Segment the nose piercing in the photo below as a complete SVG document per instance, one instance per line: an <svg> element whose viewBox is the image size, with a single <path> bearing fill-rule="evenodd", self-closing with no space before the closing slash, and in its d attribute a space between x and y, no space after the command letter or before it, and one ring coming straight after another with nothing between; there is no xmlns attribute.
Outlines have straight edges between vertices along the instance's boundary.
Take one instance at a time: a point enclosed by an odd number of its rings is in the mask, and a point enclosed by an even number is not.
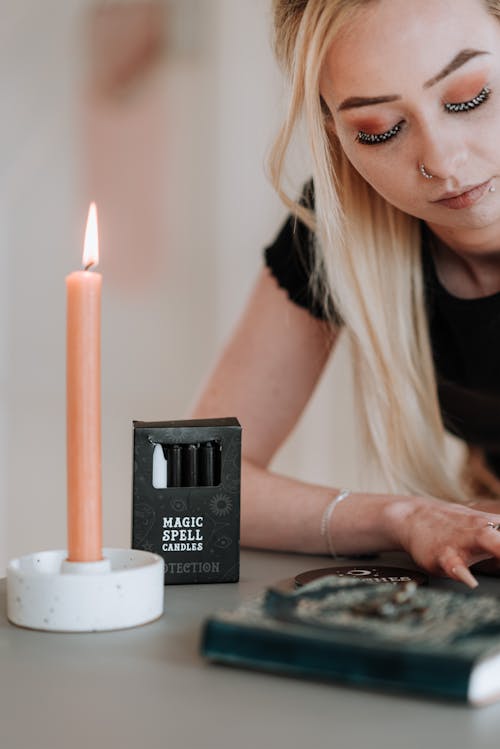
<svg viewBox="0 0 500 749"><path fill-rule="evenodd" d="M427 172L423 163L421 163L419 167L420 172L424 178L425 177L427 179L432 179L434 175L431 174Z"/></svg>
<svg viewBox="0 0 500 749"><path fill-rule="evenodd" d="M496 189L494 185L490 185L489 190L489 192L495 192L496 190Z"/></svg>

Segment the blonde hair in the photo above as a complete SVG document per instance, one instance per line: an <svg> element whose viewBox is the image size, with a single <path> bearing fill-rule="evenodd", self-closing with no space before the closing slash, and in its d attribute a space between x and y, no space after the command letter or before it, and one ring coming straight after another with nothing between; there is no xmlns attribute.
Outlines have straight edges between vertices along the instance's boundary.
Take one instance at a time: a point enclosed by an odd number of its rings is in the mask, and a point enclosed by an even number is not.
<svg viewBox="0 0 500 749"><path fill-rule="evenodd" d="M374 0L273 0L276 56L290 78L291 92L287 117L273 147L269 163L272 181L283 201L316 235L312 284L327 314L331 314L330 298L343 322L352 349L358 413L367 448L382 470L390 491L429 495L462 502L468 499L461 476L450 467L445 448L445 433L439 403L425 304L419 221L387 203L352 167L328 126L326 113L319 94L319 82L326 53L333 39L359 10ZM282 186L285 159L296 128L304 117L311 153L315 200L314 211L290 198ZM493 14L500 15L499 0L485 3Z"/></svg>

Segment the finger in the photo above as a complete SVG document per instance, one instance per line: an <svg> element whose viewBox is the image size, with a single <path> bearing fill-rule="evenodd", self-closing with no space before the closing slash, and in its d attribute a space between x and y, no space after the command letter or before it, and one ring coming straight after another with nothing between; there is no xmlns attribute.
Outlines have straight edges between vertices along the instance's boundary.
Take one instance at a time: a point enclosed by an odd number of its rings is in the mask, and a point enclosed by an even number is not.
<svg viewBox="0 0 500 749"><path fill-rule="evenodd" d="M451 568L451 573L450 577L464 583L466 585L471 588L476 588L479 584L477 580L472 574L466 565L462 563L456 565Z"/></svg>
<svg viewBox="0 0 500 749"><path fill-rule="evenodd" d="M495 527L488 525L481 529L478 539L482 548L496 558L500 558L500 531Z"/></svg>
<svg viewBox="0 0 500 749"><path fill-rule="evenodd" d="M488 514L487 526L490 527L498 532L500 529L500 515L496 515Z"/></svg>
<svg viewBox="0 0 500 749"><path fill-rule="evenodd" d="M448 548L443 551L439 559L439 562L444 573L451 578L459 581L471 588L477 587L479 583L472 574L463 560L456 552L449 548Z"/></svg>

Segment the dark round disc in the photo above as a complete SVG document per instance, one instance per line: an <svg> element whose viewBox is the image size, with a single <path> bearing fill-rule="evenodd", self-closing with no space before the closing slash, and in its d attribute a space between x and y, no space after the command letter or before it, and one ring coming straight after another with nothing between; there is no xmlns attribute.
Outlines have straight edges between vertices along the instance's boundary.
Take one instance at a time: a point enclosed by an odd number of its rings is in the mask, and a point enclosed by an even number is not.
<svg viewBox="0 0 500 749"><path fill-rule="evenodd" d="M397 567L393 567L369 565L347 565L345 566L335 566L307 571L299 574L295 578L295 586L300 587L317 579L322 577L329 576L348 577L354 579L363 580L371 584L377 582L381 582L399 583L413 581L419 585L424 585L428 583L429 578L425 573L418 571Z"/></svg>

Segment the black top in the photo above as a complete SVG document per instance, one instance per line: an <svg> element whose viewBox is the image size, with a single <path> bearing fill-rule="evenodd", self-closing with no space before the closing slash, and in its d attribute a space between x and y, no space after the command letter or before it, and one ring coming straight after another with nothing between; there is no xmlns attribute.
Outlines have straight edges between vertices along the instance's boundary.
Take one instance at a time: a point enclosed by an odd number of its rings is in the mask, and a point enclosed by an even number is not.
<svg viewBox="0 0 500 749"><path fill-rule="evenodd" d="M500 293L477 299L461 299L450 294L439 282L429 247L429 233L423 225L422 238L422 257L431 342L437 377L439 400L444 424L448 430L468 443L483 448L487 461L495 473L500 477ZM279 284L285 290L292 301L308 310L315 317L323 319L324 315L320 304L313 298L309 285L312 263L312 236L310 230L294 217L289 216L272 245L264 249L265 261Z"/></svg>

